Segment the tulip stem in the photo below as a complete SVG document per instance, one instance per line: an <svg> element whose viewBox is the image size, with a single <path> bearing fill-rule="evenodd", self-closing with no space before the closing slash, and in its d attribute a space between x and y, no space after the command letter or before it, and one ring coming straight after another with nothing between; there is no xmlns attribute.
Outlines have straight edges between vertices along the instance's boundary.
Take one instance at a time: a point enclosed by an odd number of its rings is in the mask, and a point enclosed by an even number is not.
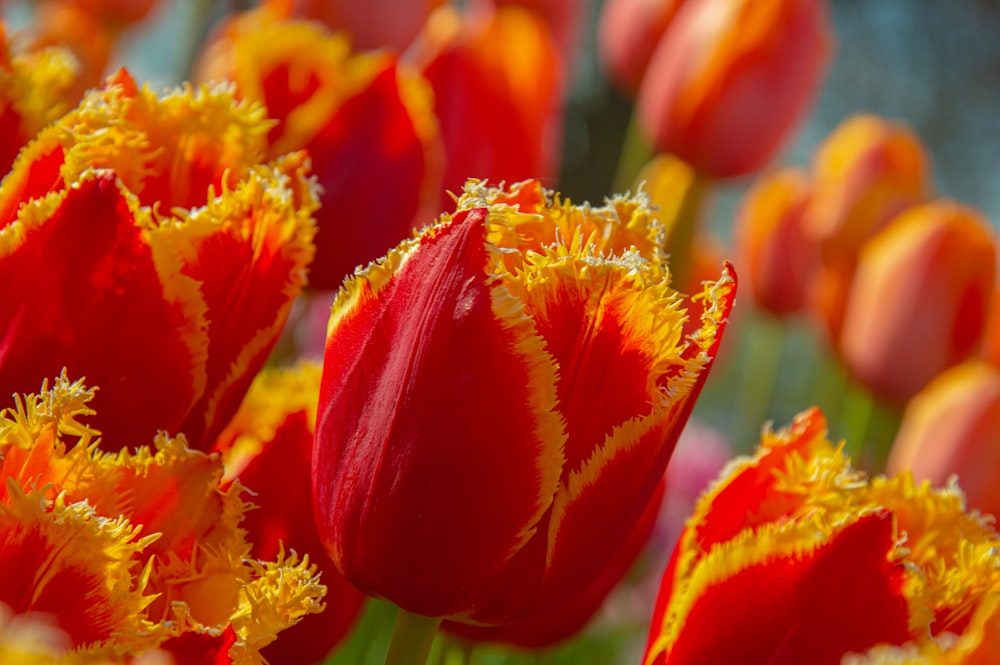
<svg viewBox="0 0 1000 665"><path fill-rule="evenodd" d="M639 126L637 108L633 108L627 127L613 181L613 192L622 192L633 189L634 181L642 167L651 157L653 153L651 145L644 136Z"/></svg>
<svg viewBox="0 0 1000 665"><path fill-rule="evenodd" d="M408 612L400 608L397 616L385 661L385 665L425 665L438 628L442 620L440 617L428 617Z"/></svg>

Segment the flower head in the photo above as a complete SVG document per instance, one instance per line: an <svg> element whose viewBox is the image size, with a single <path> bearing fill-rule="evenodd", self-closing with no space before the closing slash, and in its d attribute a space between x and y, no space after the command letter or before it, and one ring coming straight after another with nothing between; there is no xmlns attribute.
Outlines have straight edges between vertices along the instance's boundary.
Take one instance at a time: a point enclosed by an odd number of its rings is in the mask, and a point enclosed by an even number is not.
<svg viewBox="0 0 1000 665"><path fill-rule="evenodd" d="M645 198L615 197L605 207L575 206L530 180L501 190L471 180L455 211L348 280L334 304L327 343L313 463L313 482L319 531L337 567L358 587L412 612L499 627L536 614L558 615L568 610L586 585L611 566L648 507L714 357L734 295L735 281L729 270L692 300L673 290L657 244L658 229ZM700 317L701 326L688 336L682 333L688 315ZM596 596L602 597L616 580L611 578Z"/></svg>
<svg viewBox="0 0 1000 665"><path fill-rule="evenodd" d="M0 411L0 518L5 536L0 544L0 561L6 570L24 573L4 576L0 584L0 606L29 624L45 614L64 640L47 640L50 655L71 657L74 663L124 662L125 658L156 650L193 655L221 650L236 663L259 662L259 650L274 640L278 632L307 614L319 611L324 590L307 560L279 553L270 562L250 559L246 533L238 526L246 508L239 483L221 487L222 459L186 448L183 440L159 436L153 445L115 453L101 452L94 443L97 432L88 425L94 393L79 382L71 383L63 376L39 394L19 397L14 408Z"/></svg>
<svg viewBox="0 0 1000 665"><path fill-rule="evenodd" d="M231 92L219 87L183 88L159 97L121 72L102 90L91 91L79 107L42 132L22 153L0 188L0 281L7 287L0 308L0 393L29 392L41 376L58 374L63 368L100 386L95 423L110 444L125 446L148 442L157 431L184 432L192 446L205 448L228 421L280 333L292 301L305 282L305 269L312 257L316 199L306 156L296 153L262 164L268 125L259 106L236 102ZM156 384L157 400L149 398L149 386Z"/></svg>
<svg viewBox="0 0 1000 665"><path fill-rule="evenodd" d="M916 485L909 474L870 478L852 468L842 449L825 438L825 419L816 409L801 414L787 431L765 432L757 454L734 461L715 486L703 496L683 533L664 576L647 646L646 665L660 665L711 661L753 663L794 662L830 663L879 661L884 654L965 652L969 641L996 612L998 536L990 521L967 511L958 488L932 489L927 483ZM726 639L719 640L719 626L725 626Z"/></svg>

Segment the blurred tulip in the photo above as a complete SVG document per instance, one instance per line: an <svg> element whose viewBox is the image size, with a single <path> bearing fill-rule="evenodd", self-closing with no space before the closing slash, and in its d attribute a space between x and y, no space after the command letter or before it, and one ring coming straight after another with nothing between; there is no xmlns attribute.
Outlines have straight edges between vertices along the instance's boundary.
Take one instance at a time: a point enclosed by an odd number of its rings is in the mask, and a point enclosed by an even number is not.
<svg viewBox="0 0 1000 665"><path fill-rule="evenodd" d="M216 442L216 450L222 452L226 469L225 483L237 479L252 492L255 509L248 512L241 525L254 545L250 555L260 559L272 559L288 548L315 564L321 574L320 580L327 588L325 612L305 618L282 635L282 639L263 649L262 654L270 662L287 665L319 663L339 643L352 627L361 607L364 596L350 585L331 564L320 541L313 513L310 468L321 369L318 364L303 364L295 369L266 369L257 376L238 412Z"/></svg>
<svg viewBox="0 0 1000 665"><path fill-rule="evenodd" d="M247 558L248 546L240 522L246 509L238 482L221 488L222 460L187 448L183 440L157 435L153 445L103 454L94 444L99 433L88 426L95 391L61 377L39 394L16 399L14 408L0 411L0 565L8 574L0 576L0 605L16 617L48 616L56 633L49 647L60 650L57 662L97 665L139 663L132 658L152 651L164 652L187 664L260 662L260 653L280 632L307 614L321 611L324 592L307 560L279 552L269 561ZM0 650L8 647L0 634Z"/></svg>
<svg viewBox="0 0 1000 665"><path fill-rule="evenodd" d="M989 520L965 511L963 496L957 488L931 489L927 483L915 485L910 475L871 478L852 468L842 449L825 438L826 419L816 409L800 414L790 429L775 433L765 430L759 451L751 458L738 458L700 500L683 533L664 576L648 642L645 665L737 662L748 665L772 663L955 663L991 642L994 658L998 653L1000 585L994 571L1000 538Z"/></svg>
<svg viewBox="0 0 1000 665"><path fill-rule="evenodd" d="M924 387L933 377L976 352L982 339L995 278L996 248L992 230L977 212L948 201L936 201L906 210L864 245L848 298L839 350L850 371L882 399L900 405Z"/></svg>
<svg viewBox="0 0 1000 665"><path fill-rule="evenodd" d="M232 94L217 88L183 89L158 97L121 72L104 90L92 91L78 107L41 133L21 154L0 188L0 282L6 286L0 305L0 394L27 391L41 376L58 374L63 367L100 385L95 423L104 433L103 445L134 445L150 440L157 431L184 432L193 447L207 448L231 417L281 331L291 303L302 286L313 251L315 196L306 158L296 154L262 164L267 124L259 107L234 101Z"/></svg>
<svg viewBox="0 0 1000 665"><path fill-rule="evenodd" d="M566 81L566 69L543 16L522 7L505 4L486 14L461 14L452 6L441 7L430 19L414 57L434 89L435 111L440 123L446 159L441 206L450 210L454 203L447 192L459 192L468 177L488 178L493 181L515 182L529 177L552 181L558 175Z"/></svg>
<svg viewBox="0 0 1000 665"><path fill-rule="evenodd" d="M574 206L531 181L501 191L470 181L456 211L349 280L334 303L325 358L313 466L313 486L320 533L336 565L359 589L392 601L409 612L517 632L533 617L568 617L577 601L605 595L616 580L605 574L612 567L622 574L621 548L637 532L716 353L735 292L735 279L728 270L691 300L672 290L658 241L660 233L644 198L613 197L606 207ZM691 309L701 310L701 328L685 338L680 332ZM600 577L603 589L587 588Z"/></svg>
<svg viewBox="0 0 1000 665"><path fill-rule="evenodd" d="M409 47L434 9L443 4L445 0L409 0L403 3L395 0L324 0L263 0L262 5L286 18L293 17L320 21L331 29L348 33L353 47L359 50L372 50L386 47L397 53L402 53Z"/></svg>
<svg viewBox="0 0 1000 665"><path fill-rule="evenodd" d="M704 175L721 178L745 175L762 168L775 154L814 99L832 47L833 38L824 0L691 0L685 2L652 55L639 93L638 110L640 126L658 150L679 156Z"/></svg>
<svg viewBox="0 0 1000 665"><path fill-rule="evenodd" d="M955 474L967 496L971 508L1000 516L1000 485L997 481L1000 470L1000 369L980 361L970 361L945 371L932 381L909 402L888 462L888 471L895 472L910 469L917 480L927 479L934 485L944 484Z"/></svg>
<svg viewBox="0 0 1000 665"><path fill-rule="evenodd" d="M0 20L0 123L5 128L0 135L0 177L9 171L19 151L44 127L69 110L75 102L74 92L79 66L68 50L59 48L47 48L26 52L17 52L8 41L3 22Z"/></svg>
<svg viewBox="0 0 1000 665"><path fill-rule="evenodd" d="M604 0L598 22L598 51L602 63L612 82L628 95L635 95L639 88L648 64L657 45L685 0Z"/></svg>
<svg viewBox="0 0 1000 665"><path fill-rule="evenodd" d="M399 66L393 56L351 53L346 36L330 34L317 25L304 22L275 22L267 11L259 10L234 16L221 26L201 57L196 77L202 80L221 79L234 80L239 96L263 103L277 123L268 133L269 159L290 151L308 149L321 190L317 219L316 254L310 273L310 286L334 290L357 266L365 264L410 235L416 222L428 219L440 194L441 150L430 88L417 74ZM393 183L394 197L382 196L386 182Z"/></svg>
<svg viewBox="0 0 1000 665"><path fill-rule="evenodd" d="M544 18L561 53L566 71L571 71L579 59L579 55L584 39L587 19L591 14L591 0L470 0L466 5L469 11L492 11L505 5L523 8L536 13Z"/></svg>
<svg viewBox="0 0 1000 665"><path fill-rule="evenodd" d="M815 243L807 234L803 224L803 214L810 200L811 190L805 175L798 170L790 169L762 176L744 198L735 223L734 237L739 263L750 283L751 292L758 306L778 316L796 313L805 306L811 281L818 259L818 250Z"/></svg>
<svg viewBox="0 0 1000 665"><path fill-rule="evenodd" d="M64 48L71 52L78 64L72 92L74 101L82 96L86 90L98 86L107 72L110 59L119 35L119 28L103 20L101 16L90 12L84 5L73 0L51 0L40 6L33 27L33 49Z"/></svg>

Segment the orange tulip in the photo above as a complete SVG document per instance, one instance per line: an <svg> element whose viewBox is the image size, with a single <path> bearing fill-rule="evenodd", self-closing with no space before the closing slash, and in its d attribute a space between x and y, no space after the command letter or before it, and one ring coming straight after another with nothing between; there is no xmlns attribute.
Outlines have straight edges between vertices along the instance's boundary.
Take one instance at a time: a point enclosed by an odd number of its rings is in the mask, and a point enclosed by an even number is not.
<svg viewBox="0 0 1000 665"><path fill-rule="evenodd" d="M1000 654L1000 579L996 574L996 553L1000 538L990 521L967 511L958 488L932 489L926 483L915 485L910 475L870 478L852 468L842 449L825 438L825 418L815 409L800 415L789 429L776 433L765 431L757 454L731 463L716 485L703 496L686 526L664 576L648 642L644 665L674 665L711 662L768 663L955 663L992 662L971 657Z"/></svg>
<svg viewBox="0 0 1000 665"><path fill-rule="evenodd" d="M901 404L921 390L933 377L975 353L982 339L995 278L996 248L992 230L976 212L947 201L938 201L908 209L864 245L848 297L839 350L850 371L882 399Z"/></svg>
<svg viewBox="0 0 1000 665"><path fill-rule="evenodd" d="M745 175L761 168L772 158L810 104L820 84L833 40L823 0L691 0L685 2L652 55L639 93L638 108L640 126L658 150L675 154L706 175L719 178Z"/></svg>
<svg viewBox="0 0 1000 665"><path fill-rule="evenodd" d="M842 326L847 297L862 245L895 216L907 208L929 200L932 194L929 159L919 139L907 126L872 115L858 115L845 120L827 138L816 153L813 166L813 193L803 221L808 233L821 248L821 262L814 286L811 305L831 340L836 340Z"/></svg>
<svg viewBox="0 0 1000 665"><path fill-rule="evenodd" d="M320 571L320 579L327 589L326 608L323 613L305 617L262 651L263 657L274 663L318 663L340 642L352 627L361 607L364 596L350 585L331 564L324 551L313 515L310 468L321 368L316 364L304 364L294 369L266 369L256 378L239 410L216 442L215 449L222 452L226 467L225 484L236 480L251 491L255 509L248 512L241 525L253 546L251 556L262 559L271 559L288 549L308 558Z"/></svg>
<svg viewBox="0 0 1000 665"><path fill-rule="evenodd" d="M607 0L603 3L598 21L598 48L601 61L611 80L627 94L634 95L638 90L655 49L685 0Z"/></svg>
<svg viewBox="0 0 1000 665"><path fill-rule="evenodd" d="M456 211L349 280L334 303L326 349L313 463L313 485L319 530L334 563L359 589L394 602L409 612L486 626L529 629L527 618L556 617L578 625L586 618L568 617L578 600L593 606L588 585L601 578L600 596L610 588L607 570L621 574L620 549L637 531L714 358L734 296L735 280L728 270L691 300L673 290L658 244L660 233L645 199L616 197L604 208L574 206L532 181L494 190L472 180ZM701 327L686 337L681 331L692 308L700 312Z"/></svg>
<svg viewBox="0 0 1000 665"><path fill-rule="evenodd" d="M202 56L196 76L202 80L225 79L234 80L239 96L265 104L268 114L277 121L268 135L268 158L307 148L321 189L317 219L316 256L310 275L310 286L333 290L357 267L377 258L388 248L410 235L417 221L426 219L440 194L441 160L437 122L433 115L430 87L414 73L399 65L394 57L383 54L352 54L345 35L332 35L317 25L302 21L280 22L263 9L234 16L220 28ZM381 194L390 181L395 194L390 198Z"/></svg>
<svg viewBox="0 0 1000 665"><path fill-rule="evenodd" d="M136 656L162 650L185 663L260 662L260 650L303 616L320 611L324 591L308 561L278 551L270 561L248 558L248 546L240 522L246 509L238 482L221 488L222 460L187 448L183 439L157 435L153 445L103 454L95 444L100 433L89 426L95 391L62 376L38 395L27 395L0 412L0 555L0 616L24 617L29 626L45 615L53 636L34 650L46 646L52 661L96 665L133 663ZM0 652L5 652L4 636L0 635Z"/></svg>
<svg viewBox="0 0 1000 665"><path fill-rule="evenodd" d="M24 53L15 51L8 42L3 22L0 20L0 124L5 128L0 135L0 177L8 172L19 151L44 127L69 110L75 101L73 92L76 82L76 63L69 51L59 48L45 48Z"/></svg>
<svg viewBox="0 0 1000 665"><path fill-rule="evenodd" d="M5 296L0 302L0 394L30 390L39 375L57 374L63 367L102 386L95 402L105 445L134 445L149 440L158 431L183 432L194 447L207 448L232 416L280 333L292 301L302 287L313 250L315 195L304 155L291 155L262 164L267 124L259 107L237 103L232 94L216 88L182 89L160 98L122 73L43 133L22 153L0 188L0 278Z"/></svg>
<svg viewBox="0 0 1000 665"><path fill-rule="evenodd" d="M917 480L926 479L937 485L945 484L955 474L968 498L970 508L1000 516L1000 494L997 481L1000 464L1000 369L981 361L972 360L947 370L935 378L908 403L888 464L888 469L895 472L910 469Z"/></svg>
<svg viewBox="0 0 1000 665"><path fill-rule="evenodd" d="M818 249L803 227L803 214L810 200L811 191L807 179L801 172L790 169L763 176L746 195L736 220L734 235L739 262L749 280L752 295L759 306L778 316L797 312L806 305L811 280L818 258Z"/></svg>
<svg viewBox="0 0 1000 665"><path fill-rule="evenodd" d="M515 182L527 178L554 179L559 169L566 71L544 16L519 6L505 4L488 13L460 15L455 7L442 7L432 16L423 35L422 48L413 56L434 89L435 111L440 123L446 159L441 206L449 210L454 203L446 192L459 192L468 177L488 178L493 181Z"/></svg>

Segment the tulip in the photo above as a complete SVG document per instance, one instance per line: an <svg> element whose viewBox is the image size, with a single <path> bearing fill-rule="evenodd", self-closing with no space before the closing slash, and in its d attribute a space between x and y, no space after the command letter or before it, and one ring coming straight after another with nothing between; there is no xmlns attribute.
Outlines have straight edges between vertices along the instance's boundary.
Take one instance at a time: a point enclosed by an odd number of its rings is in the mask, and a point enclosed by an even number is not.
<svg viewBox="0 0 1000 665"><path fill-rule="evenodd" d="M925 479L936 485L943 484L952 476L957 476L972 508L995 515L1000 514L1000 494L997 490L997 470L1000 466L1000 369L983 361L972 360L944 371L908 402L888 463L888 470L895 472L910 469L917 480Z"/></svg>
<svg viewBox="0 0 1000 665"><path fill-rule="evenodd" d="M644 665L717 662L762 663L930 663L957 662L990 641L996 655L1000 587L994 573L1000 539L990 520L966 511L961 491L953 485L941 490L914 483L910 474L870 478L852 468L841 446L835 446L825 437L826 419L815 409L800 414L788 430L764 432L758 453L732 462L717 483L703 496L687 524L664 575L647 646Z"/></svg>
<svg viewBox="0 0 1000 665"><path fill-rule="evenodd" d="M316 199L305 156L297 153L262 164L266 128L261 108L236 102L231 93L217 88L183 89L158 97L122 73L43 133L23 151L0 188L0 282L6 287L0 305L0 394L29 391L41 374L57 375L63 367L102 386L94 402L98 413L94 423L105 435L102 445L134 445L150 440L159 430L185 433L191 446L206 449L229 420L281 332L292 301L305 283L305 270L312 257ZM156 399L150 399L149 386L156 386Z"/></svg>
<svg viewBox="0 0 1000 665"><path fill-rule="evenodd" d="M0 608L30 625L47 615L53 635L49 645L62 661L91 665L133 662L133 657L161 650L187 663L260 662L260 650L301 617L321 610L324 591L307 559L279 553L269 561L247 558L248 545L240 523L246 508L238 481L222 488L222 459L187 448L183 438L172 439L161 433L151 445L104 454L94 445L100 433L89 425L95 391L62 375L38 394L18 397L13 408L0 411L0 562L8 573L0 578Z"/></svg>
<svg viewBox="0 0 1000 665"><path fill-rule="evenodd" d="M240 96L263 103L277 123L268 134L268 159L305 148L310 152L313 170L321 187L320 208L317 212L316 258L311 269L310 286L334 290L356 266L365 264L410 235L417 220L425 218L440 195L441 159L437 122L433 115L430 86L389 55L352 54L345 35L328 33L321 26L301 21L278 22L264 9L234 16L221 26L200 59L196 78L233 80ZM394 183L394 197L381 196L386 181Z"/></svg>
<svg viewBox="0 0 1000 665"><path fill-rule="evenodd" d="M659 245L661 232L644 197L610 199L605 207L575 206L530 180L501 190L470 180L456 210L347 281L333 305L325 356L313 458L313 487L319 532L336 566L361 591L393 601L411 616L441 617L482 626L523 626L525 617L566 617L589 584L613 567L621 575L620 548L637 531L717 351L735 291L735 279L727 266L720 279L690 300L672 289ZM681 334L687 315L700 316L701 327L687 336Z"/></svg>
<svg viewBox="0 0 1000 665"><path fill-rule="evenodd" d="M685 160L704 175L719 178L742 176L760 169L773 157L812 101L819 86L831 50L832 38L824 0L692 0L684 3L651 57L638 97L638 117L641 129L659 151L671 153Z"/></svg>
<svg viewBox="0 0 1000 665"><path fill-rule="evenodd" d="M932 194L929 159L918 137L906 125L871 115L856 115L842 122L822 144L815 155L812 176L812 196L802 222L808 234L820 248L820 267L817 273L810 304L831 340L836 340L842 327L846 300L857 264L857 258L863 244L903 210L929 200Z"/></svg>
<svg viewBox="0 0 1000 665"><path fill-rule="evenodd" d="M606 0L602 5L597 25L598 31L598 52L604 68L612 81L627 94L634 95L638 90L650 60L660 40L683 4L685 0Z"/></svg>
<svg viewBox="0 0 1000 665"><path fill-rule="evenodd" d="M805 175L796 170L788 169L762 177L745 196L737 217L734 231L736 250L750 283L751 292L757 304L764 309L779 316L797 312L805 306L818 253L815 243L809 238L803 225L803 215L810 199L810 187Z"/></svg>
<svg viewBox="0 0 1000 665"><path fill-rule="evenodd" d="M938 201L908 209L864 245L850 289L839 346L840 353L851 372L883 400L900 405L921 390L935 375L975 354L983 336L995 278L996 248L992 229L975 211L947 201Z"/></svg>
<svg viewBox="0 0 1000 665"><path fill-rule="evenodd" d="M443 6L430 18L413 57L434 90L434 111L440 123L446 161L440 205L448 210L454 204L448 192L459 192L468 177L487 177L495 181L515 182L527 178L553 179L558 175L566 81L565 67L544 17L526 8L505 4L488 13L460 15L455 7Z"/></svg>
<svg viewBox="0 0 1000 665"><path fill-rule="evenodd" d="M253 547L250 555L260 559L273 559L284 549L290 549L314 562L327 589L326 611L306 617L261 651L269 662L289 665L318 663L343 639L353 625L361 607L363 596L343 578L326 557L314 521L310 485L310 465L321 369L316 363L304 363L294 369L264 369L256 378L235 416L215 443L215 449L222 453L226 469L224 484L236 479L251 491L256 508L248 512L242 524Z"/></svg>
<svg viewBox="0 0 1000 665"><path fill-rule="evenodd" d="M4 129L0 137L0 174L7 174L19 151L44 127L69 110L74 101L73 90L76 80L76 62L67 50L60 48L47 48L25 53L15 51L8 42L3 22L0 20L0 116Z"/></svg>

